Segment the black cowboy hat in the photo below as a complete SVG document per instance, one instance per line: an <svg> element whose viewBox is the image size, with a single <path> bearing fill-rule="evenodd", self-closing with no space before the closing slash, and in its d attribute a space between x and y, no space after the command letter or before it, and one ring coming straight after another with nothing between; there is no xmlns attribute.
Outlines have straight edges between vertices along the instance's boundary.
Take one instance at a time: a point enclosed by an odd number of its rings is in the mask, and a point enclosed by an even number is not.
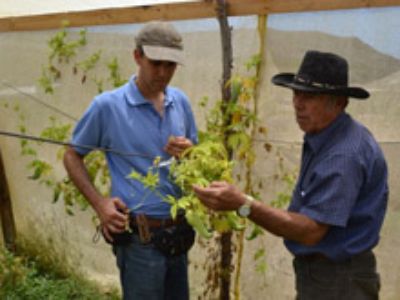
<svg viewBox="0 0 400 300"><path fill-rule="evenodd" d="M361 99L365 99L369 97L369 92L362 88L358 87L348 87L348 64L345 59L335 54L316 51L307 51L297 74L289 73L282 73L275 75L272 79L272 83L289 88L306 92L326 94L341 95Z"/></svg>

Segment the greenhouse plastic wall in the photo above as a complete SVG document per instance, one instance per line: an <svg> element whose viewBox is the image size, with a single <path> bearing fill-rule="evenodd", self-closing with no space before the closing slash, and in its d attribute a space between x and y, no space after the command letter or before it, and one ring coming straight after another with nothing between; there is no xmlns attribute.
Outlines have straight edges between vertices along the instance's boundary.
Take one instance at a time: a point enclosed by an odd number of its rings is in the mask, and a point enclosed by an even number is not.
<svg viewBox="0 0 400 300"><path fill-rule="evenodd" d="M285 186L275 179L279 166L278 157L282 157L286 171L296 173L299 167L302 133L295 122L291 101L291 91L271 85L270 78L277 72L296 72L305 51L309 49L334 52L347 58L350 65L351 84L365 87L372 93L368 101L351 101L348 110L353 117L366 125L381 144L387 158L390 175L390 200L380 242L375 251L382 280L381 299L396 300L400 292L400 261L396 259L400 243L400 213L399 186L396 181L400 176L400 161L397 156L400 151L400 104L400 31L400 8L384 8L312 13L269 15L267 25L264 67L260 78L259 117L269 134L256 143L257 159L253 173L255 178L262 183L261 198L269 203ZM107 71L99 66L83 80L83 73L74 74L72 65L100 49L103 62L118 58L122 78L128 78L137 70L132 57L133 36L141 24L87 28L87 45L79 50L78 56L61 70L61 76L52 95L45 94L37 83L48 60L49 50L47 43L57 30L34 32L0 33L0 129L17 132L23 123L26 127L26 133L36 135L49 124L49 116L55 116L59 121L74 124L97 93L94 78L107 78ZM62 202L52 203L52 190L28 178L32 173L27 167L29 157L20 155L20 140L0 136L0 142L11 194L18 236L54 251L64 260L100 283L118 285L118 274L110 247L102 241L96 244L91 241L95 230L91 219L94 212L75 210L75 216L66 215ZM222 71L222 60L218 22L213 19L173 22L184 36L186 64L178 69L172 84L183 89L190 97L200 129L205 125L204 113L200 106L202 99L207 96L211 103L220 98L220 83ZM241 279L242 299L294 299L294 280L291 263L292 259L279 238L266 233L254 241L246 242ZM257 16L229 18L233 33L234 74L246 74L245 64L259 49ZM204 258L203 248L197 245L190 251L191 269L191 293L194 299L202 292L204 274L197 268ZM58 146L41 144L39 158L48 160L60 177L65 175L62 163L57 157ZM256 270L258 264L253 257L260 248L265 249L267 270L261 274ZM73 117L66 117L39 103L37 98ZM78 29L67 29L71 37L78 38ZM269 153L263 146L267 142L273 146Z"/></svg>

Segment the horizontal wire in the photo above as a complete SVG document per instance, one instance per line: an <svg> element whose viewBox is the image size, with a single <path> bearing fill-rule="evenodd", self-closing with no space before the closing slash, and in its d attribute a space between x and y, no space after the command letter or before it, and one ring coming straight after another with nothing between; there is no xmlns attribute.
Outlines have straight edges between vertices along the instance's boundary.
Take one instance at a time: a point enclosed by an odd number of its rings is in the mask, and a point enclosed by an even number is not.
<svg viewBox="0 0 400 300"><path fill-rule="evenodd" d="M67 146L79 148L91 150L96 150L110 153L122 156L135 156L149 158L154 159L155 157L151 155L141 153L127 152L122 151L109 148L99 147L74 143L58 141L56 140L30 135L0 130L0 135L17 138L30 140L63 146Z"/></svg>
<svg viewBox="0 0 400 300"><path fill-rule="evenodd" d="M49 109L54 111L62 115L71 120L75 121L79 120L78 119L71 115L63 111L56 107L51 105L36 97L23 91L9 83L3 80L1 81L2 85L12 89L17 92L42 105Z"/></svg>

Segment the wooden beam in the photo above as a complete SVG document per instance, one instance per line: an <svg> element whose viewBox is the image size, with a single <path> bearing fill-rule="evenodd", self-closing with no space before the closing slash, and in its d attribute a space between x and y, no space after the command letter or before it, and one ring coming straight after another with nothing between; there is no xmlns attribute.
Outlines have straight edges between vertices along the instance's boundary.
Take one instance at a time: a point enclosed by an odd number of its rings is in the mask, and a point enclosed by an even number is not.
<svg viewBox="0 0 400 300"><path fill-rule="evenodd" d="M69 12L64 12L47 14L0 18L0 32L13 31L30 31L37 30L56 29L61 27L63 22L67 21L70 27L81 27L95 25L107 25L141 23L151 20L182 20L215 17L216 0L189 0L186 2L180 2L176 3L147 6L137 6L121 8L98 9L89 11ZM228 11L228 16L255 15L267 15L273 13L299 12L363 8L394 6L400 6L400 0L226 0L229 6Z"/></svg>
<svg viewBox="0 0 400 300"><path fill-rule="evenodd" d="M16 238L15 222L14 221L10 196L3 162L1 152L0 153L0 216L2 227L3 232L3 236L6 248L11 251L15 252L16 246L15 242Z"/></svg>

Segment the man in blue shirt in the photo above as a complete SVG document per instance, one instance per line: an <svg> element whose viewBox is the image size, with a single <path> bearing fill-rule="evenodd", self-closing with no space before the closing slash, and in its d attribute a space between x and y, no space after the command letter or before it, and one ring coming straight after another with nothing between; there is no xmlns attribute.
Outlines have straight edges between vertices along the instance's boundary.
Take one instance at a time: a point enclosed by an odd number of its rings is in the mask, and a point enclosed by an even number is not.
<svg viewBox="0 0 400 300"><path fill-rule="evenodd" d="M237 210L239 215L249 218L273 234L283 237L287 248L294 256L293 264L296 277L297 299L304 300L327 299L378 299L380 284L379 276L376 270L376 261L372 250L377 244L387 205L388 190L387 181L387 166L381 149L369 131L345 112L349 97L363 99L369 97L369 93L361 88L348 86L348 65L345 59L334 54L308 50L297 74L284 73L273 76L272 83L293 89L293 103L296 120L301 130L305 132L304 138L301 169L288 211L273 208L259 201L253 201L236 187L223 182L214 182L207 188L194 187L194 190L205 205L217 210Z"/></svg>
<svg viewBox="0 0 400 300"><path fill-rule="evenodd" d="M179 196L180 190L170 180L168 167L159 167L159 186L155 192L146 189L140 182L127 178L133 170L141 174L146 174L153 165L153 161L157 156L164 160L173 157L178 157L185 150L197 142L197 131L192 111L187 96L180 90L168 85L173 76L177 66L183 62L183 49L182 38L171 24L163 22L150 22L141 29L135 39L136 47L133 53L133 57L138 67L137 75L131 77L126 84L114 90L102 93L95 98L75 128L73 135L73 143L118 150L124 152L144 154L144 156L129 156L117 155L112 152L105 152L111 178L111 197L103 197L90 181L83 159L89 150L77 147L67 149L64 159L64 163L71 179L95 210L99 218L105 239L113 244L113 250L117 259L124 299L178 299L185 300L189 298L187 266L187 249L180 255L168 255L160 251L153 243L152 234L182 226L180 219L172 220L170 214L170 205L162 199L168 195ZM127 233L125 229L128 222L132 226L133 234Z"/></svg>

